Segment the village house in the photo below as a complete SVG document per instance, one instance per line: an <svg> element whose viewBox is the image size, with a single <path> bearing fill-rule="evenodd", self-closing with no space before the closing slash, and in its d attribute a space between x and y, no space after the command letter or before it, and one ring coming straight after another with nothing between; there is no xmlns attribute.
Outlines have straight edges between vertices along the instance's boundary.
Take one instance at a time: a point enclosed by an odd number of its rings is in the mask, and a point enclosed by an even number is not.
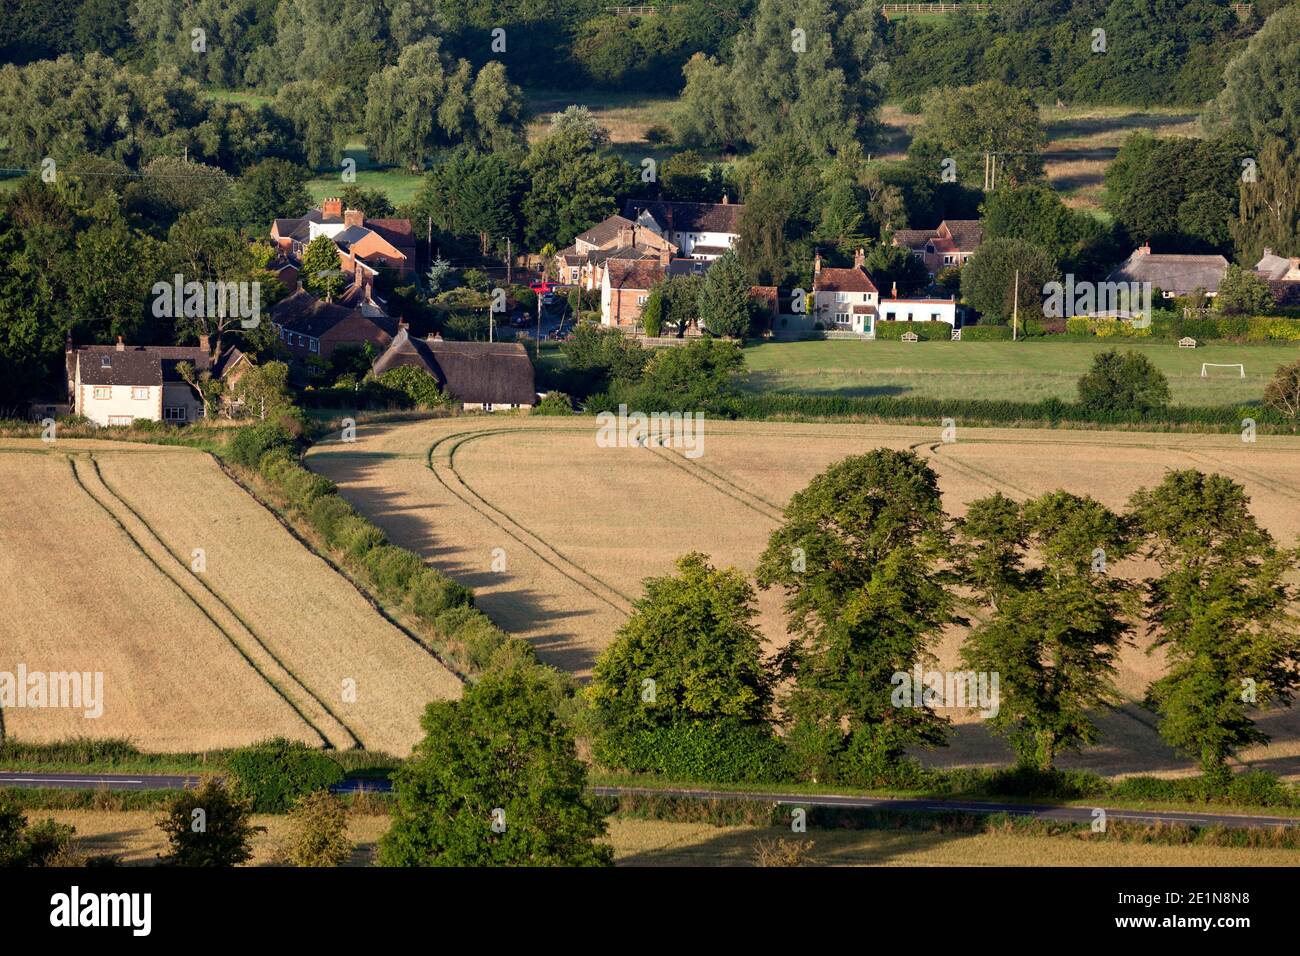
<svg viewBox="0 0 1300 956"><path fill-rule="evenodd" d="M232 345L214 359L205 336L198 346L126 346L120 336L116 345L95 345L73 348L70 339L65 350L69 404L71 412L102 426L128 426L138 420L190 423L204 417L204 406L197 392L179 373L178 365L188 362L197 374L204 372L232 387L251 366L251 359Z"/></svg>
<svg viewBox="0 0 1300 956"><path fill-rule="evenodd" d="M630 332L640 332L640 319L651 290L660 283L672 278L688 275L702 275L708 268L712 261L687 258L673 258L667 247L656 253L638 250L628 250L606 260L600 265L601 313L602 325ZM692 329L693 334L698 334L699 329Z"/></svg>
<svg viewBox="0 0 1300 956"><path fill-rule="evenodd" d="M328 302L304 290L299 290L276 304L270 312L271 323L282 345L291 357L300 361L315 355L327 360L339 346L359 346L369 342L381 351L389 345L397 330L397 323L353 288L353 297L344 296L339 302Z"/></svg>
<svg viewBox="0 0 1300 956"><path fill-rule="evenodd" d="M436 334L422 339L410 336L408 327L403 324L387 349L374 363L373 370L377 376L396 367L411 366L422 368L435 378L440 387L466 410L496 411L506 409L531 408L536 402L533 365L523 345L516 343L497 343L446 341Z"/></svg>
<svg viewBox="0 0 1300 956"><path fill-rule="evenodd" d="M321 235L333 239L338 250L341 270L354 278L354 284L369 288L380 271L387 268L403 279L412 276L415 269L415 242L410 221L406 219L367 219L361 210L343 208L342 199L326 198L319 209L312 209L297 219L274 219L269 234L280 256L272 267L290 289L295 288L302 257L307 245Z"/></svg>
<svg viewBox="0 0 1300 956"><path fill-rule="evenodd" d="M816 254L811 300L808 304L808 313L814 324L830 330L854 332L869 337L874 337L875 322L878 316L879 292L864 268L865 252L860 248L855 255L855 265L851 268L824 267L820 253Z"/></svg>
<svg viewBox="0 0 1300 956"><path fill-rule="evenodd" d="M1271 248L1265 247L1262 258L1254 265L1254 272L1267 282L1276 302L1280 306L1300 306L1300 257L1284 257L1275 254Z"/></svg>
<svg viewBox="0 0 1300 956"><path fill-rule="evenodd" d="M679 252L677 247L657 233L621 216L612 216L575 237L574 243L555 254L555 272L560 282L591 290L601 287L605 263L611 259L658 258L665 250L673 257Z"/></svg>
<svg viewBox="0 0 1300 956"><path fill-rule="evenodd" d="M734 246L739 237L739 221L744 208L743 204L732 204L724 194L721 203L706 203L667 201L628 200L623 207L623 217L667 240L676 247L681 256L709 261L719 258Z"/></svg>
<svg viewBox="0 0 1300 956"><path fill-rule="evenodd" d="M1108 282L1151 283L1152 288L1161 290L1164 298L1182 297L1199 290L1210 298L1217 296L1219 286L1226 272L1228 261L1220 255L1154 254L1149 244L1143 244L1106 278Z"/></svg>
<svg viewBox="0 0 1300 956"><path fill-rule="evenodd" d="M932 280L946 268L963 266L973 255L983 241L983 226L979 220L944 220L933 230L917 230L905 229L896 231L892 238L893 245L908 248L913 256L922 262Z"/></svg>

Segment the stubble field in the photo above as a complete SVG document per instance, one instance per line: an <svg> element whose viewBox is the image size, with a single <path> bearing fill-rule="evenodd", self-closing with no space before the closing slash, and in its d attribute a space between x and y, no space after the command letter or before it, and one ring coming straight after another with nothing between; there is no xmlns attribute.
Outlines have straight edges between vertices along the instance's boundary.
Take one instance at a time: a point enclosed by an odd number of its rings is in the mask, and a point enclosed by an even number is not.
<svg viewBox="0 0 1300 956"><path fill-rule="evenodd" d="M77 736L129 738L144 751L183 751L243 745L277 735L342 749L360 746L405 755L420 735L419 718L428 700L458 696L459 680L378 612L351 583L303 545L204 454L190 449L61 440L56 448L11 439L0 444L0 474L10 492L0 509L0 670L103 672L104 715L92 720L68 709L11 707L3 712L5 734L36 743Z"/></svg>
<svg viewBox="0 0 1300 956"><path fill-rule="evenodd" d="M948 514L960 516L970 500L999 491L1019 499L1061 487L1122 509L1133 490L1158 483L1172 467L1220 471L1247 485L1256 515L1279 539L1290 544L1300 535L1300 489L1293 477L1300 462L1300 439L1265 436L1247 445L1234 436L959 428L956 443L943 444L937 427L706 422L703 455L691 460L673 448L598 448L594 419L462 418L364 426L353 443L319 443L307 458L309 466L339 483L342 493L400 543L478 590L478 605L503 627L532 642L544 660L583 676L626 618L645 578L670 572L676 557L693 549L750 574L788 499L828 464L877 447L910 448L927 457L938 475ZM1142 633L1122 655L1118 683L1126 703L1099 715L1103 743L1062 763L1103 773L1186 773L1194 767L1158 740L1154 716L1138 703L1163 664ZM992 765L1006 763L1009 753L972 715L955 714L951 747L918 755L930 765ZM1300 776L1300 717L1292 710L1265 715L1262 726L1275 736L1273 745L1244 753L1246 763L1290 777ZM758 592L759 625L773 649L786 641L779 593ZM940 667L952 666L965 631L953 626L935 649ZM1154 570L1134 561L1117 572L1138 576Z"/></svg>

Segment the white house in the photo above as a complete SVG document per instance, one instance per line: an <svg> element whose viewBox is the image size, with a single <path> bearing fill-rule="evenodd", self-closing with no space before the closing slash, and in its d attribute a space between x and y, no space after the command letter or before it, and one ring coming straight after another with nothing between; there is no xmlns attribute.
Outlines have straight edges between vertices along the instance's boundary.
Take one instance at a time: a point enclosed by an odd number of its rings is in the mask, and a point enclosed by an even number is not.
<svg viewBox="0 0 1300 956"><path fill-rule="evenodd" d="M879 292L864 268L864 251L860 249L856 252L854 268L841 268L823 267L820 254L815 258L813 289L808 312L814 324L828 330L853 332L868 337L874 337L875 325L879 311Z"/></svg>
<svg viewBox="0 0 1300 956"><path fill-rule="evenodd" d="M680 256L709 261L718 258L735 245L739 235L739 220L744 208L743 204L732 204L724 194L722 203L703 203L664 201L630 200L624 205L623 217L662 237L675 246Z"/></svg>
<svg viewBox="0 0 1300 956"><path fill-rule="evenodd" d="M884 298L879 303L879 318L883 321L933 321L944 322L956 327L956 303L954 298Z"/></svg>

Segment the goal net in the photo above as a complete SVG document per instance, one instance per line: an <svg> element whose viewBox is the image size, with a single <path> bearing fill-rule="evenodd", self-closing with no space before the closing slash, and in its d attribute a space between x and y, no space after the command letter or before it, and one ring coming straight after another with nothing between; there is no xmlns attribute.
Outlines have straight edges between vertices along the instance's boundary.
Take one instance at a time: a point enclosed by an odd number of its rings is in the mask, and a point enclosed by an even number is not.
<svg viewBox="0 0 1300 956"><path fill-rule="evenodd" d="M1201 370L1201 377L1211 377L1211 369L1234 369L1238 370L1238 377L1245 378L1244 363L1238 363L1234 364L1228 363L1203 363Z"/></svg>

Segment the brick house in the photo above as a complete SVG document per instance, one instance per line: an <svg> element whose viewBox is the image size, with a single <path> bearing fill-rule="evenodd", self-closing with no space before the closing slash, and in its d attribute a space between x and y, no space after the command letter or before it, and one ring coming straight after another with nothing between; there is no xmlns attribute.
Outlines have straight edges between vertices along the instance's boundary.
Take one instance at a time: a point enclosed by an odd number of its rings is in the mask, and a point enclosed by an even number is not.
<svg viewBox="0 0 1300 956"><path fill-rule="evenodd" d="M278 267L293 266L295 281L305 247L313 240L323 235L332 239L338 248L341 268L351 276L362 270L357 282L368 283L385 267L403 278L412 276L415 269L415 241L410 221L406 219L367 219L361 210L343 208L342 199L326 198L319 209L312 209L299 218L274 219L270 232L271 239L279 253Z"/></svg>
<svg viewBox="0 0 1300 956"><path fill-rule="evenodd" d="M934 230L898 230L893 235L891 244L908 248L914 257L922 261L931 280L946 268L963 266L973 255L983 241L983 226L979 220L944 220Z"/></svg>
<svg viewBox="0 0 1300 956"><path fill-rule="evenodd" d="M815 327L819 325L828 330L855 332L865 336L873 336L879 303L879 292L864 268L865 252L860 248L855 255L855 265L851 268L824 267L819 252L815 258L812 296L808 311Z"/></svg>
<svg viewBox="0 0 1300 956"><path fill-rule="evenodd" d="M397 323L381 311L376 312L367 308L365 301L359 298L328 302L303 290L299 290L278 303L271 310L271 321L283 347L292 358L302 361L312 356L328 359L336 348L343 346L358 346L368 342L380 350L387 348L397 331Z"/></svg>
<svg viewBox="0 0 1300 956"><path fill-rule="evenodd" d="M1300 305L1300 257L1284 257L1275 254L1272 249L1265 247L1262 258L1254 265L1254 272L1267 282L1276 302L1280 306L1293 306Z"/></svg>
<svg viewBox="0 0 1300 956"><path fill-rule="evenodd" d="M204 406L197 393L179 374L178 365L188 362L197 373L206 372L232 386L251 366L251 360L236 347L231 346L214 358L206 341L202 339L199 346L126 346L120 337L116 345L73 347L70 340L64 350L70 411L102 426L128 426L137 420L164 421L179 424L193 422L205 416Z"/></svg>
<svg viewBox="0 0 1300 956"><path fill-rule="evenodd" d="M666 250L673 257L679 252L678 248L659 234L621 216L612 216L575 237L574 243L555 254L555 271L560 283L579 286L589 290L601 287L605 263L612 259L656 258Z"/></svg>

